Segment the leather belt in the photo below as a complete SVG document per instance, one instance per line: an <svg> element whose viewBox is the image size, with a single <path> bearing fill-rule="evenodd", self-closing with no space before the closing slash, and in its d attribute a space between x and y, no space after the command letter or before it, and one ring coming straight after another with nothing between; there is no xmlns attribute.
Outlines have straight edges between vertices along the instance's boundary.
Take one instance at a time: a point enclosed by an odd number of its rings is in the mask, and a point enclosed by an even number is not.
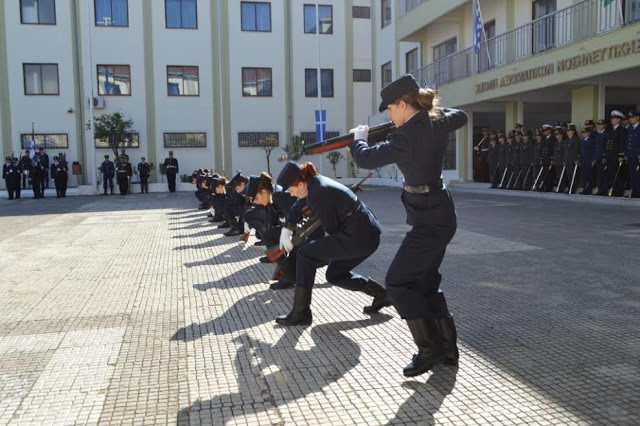
<svg viewBox="0 0 640 426"><path fill-rule="evenodd" d="M340 220L341 223L344 223L349 217L361 209L362 204L360 200L357 200L355 206L349 210L345 213L341 215Z"/></svg>
<svg viewBox="0 0 640 426"><path fill-rule="evenodd" d="M421 194L438 191L442 190L442 181L436 184L414 185L404 185L404 191L414 194Z"/></svg>

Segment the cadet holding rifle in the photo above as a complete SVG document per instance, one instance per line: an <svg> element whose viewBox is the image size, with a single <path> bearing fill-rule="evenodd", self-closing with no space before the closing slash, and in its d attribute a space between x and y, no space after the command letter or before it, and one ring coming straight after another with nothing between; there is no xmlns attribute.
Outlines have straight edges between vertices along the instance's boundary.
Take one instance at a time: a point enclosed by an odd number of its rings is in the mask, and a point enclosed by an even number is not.
<svg viewBox="0 0 640 426"><path fill-rule="evenodd" d="M467 114L460 110L437 107L438 98L433 90L419 87L412 75L405 75L382 89L379 112L388 111L387 115L397 128L389 141L372 147L367 147L367 126L358 126L355 142L350 145L351 153L355 162L359 167L371 169L395 163L404 175L405 183L401 198L407 213L407 223L413 227L406 235L387 273L386 284L390 299L402 318L406 320L414 341L418 348L418 353L404 369L403 375L410 377L422 374L441 363L458 365L458 354L456 329L440 285L442 278L439 269L448 244L456 233L457 221L452 196L443 185L441 174L442 162L449 133L463 127L467 121Z"/></svg>

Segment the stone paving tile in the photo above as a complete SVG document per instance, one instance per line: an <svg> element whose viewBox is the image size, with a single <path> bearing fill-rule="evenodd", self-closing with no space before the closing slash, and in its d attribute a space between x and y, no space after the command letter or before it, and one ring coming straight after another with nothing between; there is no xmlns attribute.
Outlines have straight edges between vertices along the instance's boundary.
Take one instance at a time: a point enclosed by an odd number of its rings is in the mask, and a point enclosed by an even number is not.
<svg viewBox="0 0 640 426"><path fill-rule="evenodd" d="M407 380L400 373L415 349L407 329L392 308L370 317L361 313L369 297L327 286L322 269L317 275L312 304L314 326L283 328L274 325L274 317L289 311L293 291L272 292L266 288L274 267L256 262L263 250L225 237L207 221L190 194L161 194L0 202L0 424L50 424L377 425L443 425L640 424L640 314L640 268L630 235L637 235L638 208L523 199L496 195L455 193L460 227L443 265L443 285L456 318L462 359L459 369L441 366L425 376ZM368 188L361 195L383 222L383 241L378 251L357 269L381 281L407 227L396 189Z"/></svg>

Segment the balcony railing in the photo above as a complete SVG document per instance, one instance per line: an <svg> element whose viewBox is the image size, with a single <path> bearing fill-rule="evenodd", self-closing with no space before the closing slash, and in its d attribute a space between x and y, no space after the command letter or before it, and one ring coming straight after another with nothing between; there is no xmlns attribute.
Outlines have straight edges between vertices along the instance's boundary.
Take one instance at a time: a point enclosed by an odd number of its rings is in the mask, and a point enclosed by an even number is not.
<svg viewBox="0 0 640 426"><path fill-rule="evenodd" d="M617 1L607 6L600 0L586 0L563 9L480 43L478 52L472 47L450 55L411 72L422 86L436 87L502 66L570 44L578 42L592 36L610 31L640 20L640 1L628 2L625 17L621 16Z"/></svg>

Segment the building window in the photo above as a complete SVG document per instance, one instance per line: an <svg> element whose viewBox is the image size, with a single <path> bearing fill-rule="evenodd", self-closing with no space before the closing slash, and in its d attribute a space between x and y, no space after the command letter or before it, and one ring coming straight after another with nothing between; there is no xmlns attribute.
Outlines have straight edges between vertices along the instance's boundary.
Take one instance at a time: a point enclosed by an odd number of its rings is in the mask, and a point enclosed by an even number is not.
<svg viewBox="0 0 640 426"><path fill-rule="evenodd" d="M456 131L448 133L447 141L445 146L445 150L443 158L442 167L443 170L456 170L456 142L457 140L456 135Z"/></svg>
<svg viewBox="0 0 640 426"><path fill-rule="evenodd" d="M381 18L382 16L381 22L382 28L384 28L389 25L391 24L392 20L391 14L392 10L391 5L391 0L381 0Z"/></svg>
<svg viewBox="0 0 640 426"><path fill-rule="evenodd" d="M267 97L272 96L272 68L246 68L242 67L242 92L243 96L260 96Z"/></svg>
<svg viewBox="0 0 640 426"><path fill-rule="evenodd" d="M300 136L301 140L305 142L305 144L315 143L316 133L315 131L310 131L308 132L301 132ZM336 131L326 131L324 135L325 139L325 140L339 136L340 136L340 133Z"/></svg>
<svg viewBox="0 0 640 426"><path fill-rule="evenodd" d="M321 69L321 97L334 97L333 69ZM318 97L317 86L317 69L305 69L305 97Z"/></svg>
<svg viewBox="0 0 640 426"><path fill-rule="evenodd" d="M34 134L30 133L22 133L20 136L22 150L31 149L31 142L33 137L35 143L33 148L37 149L41 148L46 149L68 149L69 146L67 133L38 133Z"/></svg>
<svg viewBox="0 0 640 426"><path fill-rule="evenodd" d="M328 5L318 5L319 17L316 17L316 5L304 5L304 33L316 33L318 24L320 29L320 34L333 34L333 27L332 6Z"/></svg>
<svg viewBox="0 0 640 426"><path fill-rule="evenodd" d="M242 31L248 31L271 32L271 3L253 2L241 2L241 27Z"/></svg>
<svg viewBox="0 0 640 426"><path fill-rule="evenodd" d="M131 149L137 149L140 147L139 142L139 133L135 132L128 132L124 134L123 141L118 145L120 148ZM96 149L111 149L108 138L95 138L94 143Z"/></svg>
<svg viewBox="0 0 640 426"><path fill-rule="evenodd" d="M199 70L197 66L167 66L167 92L169 96L199 96Z"/></svg>
<svg viewBox="0 0 640 426"><path fill-rule="evenodd" d="M23 64L24 84L24 91L25 95L59 95L59 89L58 64Z"/></svg>
<svg viewBox="0 0 640 426"><path fill-rule="evenodd" d="M356 82L371 82L371 70L365 69L354 69L353 72L353 81Z"/></svg>
<svg viewBox="0 0 640 426"><path fill-rule="evenodd" d="M352 8L352 12L353 18L370 19L370 7L362 6L353 6Z"/></svg>
<svg viewBox="0 0 640 426"><path fill-rule="evenodd" d="M127 96L131 95L131 90L130 65L98 65L98 95Z"/></svg>
<svg viewBox="0 0 640 426"><path fill-rule="evenodd" d="M21 24L34 24L55 25L56 21L55 0L20 0Z"/></svg>
<svg viewBox="0 0 640 426"><path fill-rule="evenodd" d="M128 0L94 0L95 12L95 26L103 26L128 27Z"/></svg>
<svg viewBox="0 0 640 426"><path fill-rule="evenodd" d="M166 28L183 29L197 29L197 7L196 0L165 0L165 8Z"/></svg>
<svg viewBox="0 0 640 426"><path fill-rule="evenodd" d="M238 146L242 148L243 147L262 147L265 141L271 138L275 138L279 145L279 132L238 132Z"/></svg>
<svg viewBox="0 0 640 426"><path fill-rule="evenodd" d="M416 70L419 68L418 59L418 50L419 49L415 48L410 51L406 53L406 70L405 68L406 73L408 73Z"/></svg>
<svg viewBox="0 0 640 426"><path fill-rule="evenodd" d="M206 148L206 133L179 133L163 133L164 148Z"/></svg>
<svg viewBox="0 0 640 426"><path fill-rule="evenodd" d="M433 47L433 60L436 61L454 53L457 51L457 41L456 37L446 41Z"/></svg>
<svg viewBox="0 0 640 426"><path fill-rule="evenodd" d="M392 82L392 65L391 61L389 61L381 66L381 75L382 79L381 83L383 88Z"/></svg>

